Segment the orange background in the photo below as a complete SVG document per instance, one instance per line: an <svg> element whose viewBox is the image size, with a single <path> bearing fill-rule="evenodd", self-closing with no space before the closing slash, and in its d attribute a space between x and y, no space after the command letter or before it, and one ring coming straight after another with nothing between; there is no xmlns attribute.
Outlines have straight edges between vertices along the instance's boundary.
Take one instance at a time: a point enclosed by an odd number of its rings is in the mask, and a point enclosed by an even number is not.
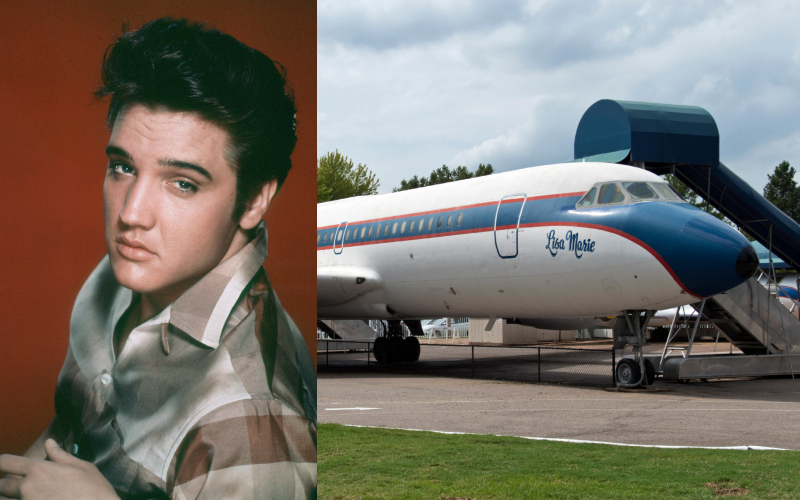
<svg viewBox="0 0 800 500"><path fill-rule="evenodd" d="M85 0L78 2L49 2L45 5L5 2L0 14L0 274L0 453L23 453L52 419L55 383L66 354L72 304L83 282L105 254L102 187L106 166L104 149L109 137L104 125L108 103L92 103L91 91L98 85L102 55L126 20L133 29L163 15L207 22L284 65L295 92L299 137L290 174L268 213L269 251L266 268L282 302L311 345L315 337L316 293L314 235L316 212L316 2L289 0L190 1L148 0L106 2Z"/></svg>

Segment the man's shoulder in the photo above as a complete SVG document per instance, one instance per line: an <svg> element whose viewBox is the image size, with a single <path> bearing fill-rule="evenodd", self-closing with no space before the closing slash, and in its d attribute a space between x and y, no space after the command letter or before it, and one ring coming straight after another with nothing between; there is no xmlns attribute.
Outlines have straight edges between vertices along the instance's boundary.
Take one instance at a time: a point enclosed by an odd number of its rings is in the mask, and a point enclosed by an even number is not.
<svg viewBox="0 0 800 500"><path fill-rule="evenodd" d="M70 346L77 352L93 352L100 345L111 345L106 343L113 333L113 326L131 302L132 292L120 285L115 278L108 256L106 254L83 284L75 300L70 321Z"/></svg>
<svg viewBox="0 0 800 500"><path fill-rule="evenodd" d="M257 274L248 293L251 298L256 317L255 332L261 347L269 385L272 395L301 412L312 421L316 423L316 374L308 347L301 333L290 316L283 308L267 277L266 271L262 268Z"/></svg>

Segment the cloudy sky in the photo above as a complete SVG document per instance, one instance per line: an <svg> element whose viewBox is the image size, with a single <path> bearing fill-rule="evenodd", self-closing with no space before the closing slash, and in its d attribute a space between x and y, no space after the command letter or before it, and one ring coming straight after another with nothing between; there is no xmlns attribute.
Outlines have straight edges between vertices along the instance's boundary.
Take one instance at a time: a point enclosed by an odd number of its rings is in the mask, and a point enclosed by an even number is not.
<svg viewBox="0 0 800 500"><path fill-rule="evenodd" d="M613 99L702 106L713 115L720 131L720 159L760 192L776 165L783 159L800 166L800 2L676 1L524 1L320 0L318 4L318 157L334 149L376 172L381 184L378 192L385 193L414 175L427 176L435 167L464 165L473 170L480 163L491 163L497 172L572 160L575 130L584 111L598 99Z"/></svg>

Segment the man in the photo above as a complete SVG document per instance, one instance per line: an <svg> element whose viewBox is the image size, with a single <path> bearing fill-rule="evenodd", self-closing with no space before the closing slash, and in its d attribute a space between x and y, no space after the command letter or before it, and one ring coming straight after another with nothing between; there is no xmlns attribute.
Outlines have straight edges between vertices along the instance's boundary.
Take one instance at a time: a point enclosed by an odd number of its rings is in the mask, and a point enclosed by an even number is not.
<svg viewBox="0 0 800 500"><path fill-rule="evenodd" d="M306 345L290 318L283 312L261 266L266 256L266 229L261 219L291 166L290 157L295 143L293 99L285 92L285 78L269 58L224 34L181 20L160 19L121 36L106 54L98 97L110 97L108 167L103 189L108 254L84 284L73 309L68 357L57 382L55 420L23 457L0 456L0 471L10 474L0 481L0 495L10 498L306 498L316 495L316 377Z"/></svg>

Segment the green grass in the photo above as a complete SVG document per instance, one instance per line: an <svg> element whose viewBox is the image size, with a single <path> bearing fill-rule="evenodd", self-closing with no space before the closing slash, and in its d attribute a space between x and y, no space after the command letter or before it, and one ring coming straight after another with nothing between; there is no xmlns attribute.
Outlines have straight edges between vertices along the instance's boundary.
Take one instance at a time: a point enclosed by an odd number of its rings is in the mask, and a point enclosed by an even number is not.
<svg viewBox="0 0 800 500"><path fill-rule="evenodd" d="M641 448L528 440L519 438L478 435L448 435L428 432L346 427L335 424L320 424L318 445L319 498L324 499L473 499L524 499L547 498L579 499L742 498L800 498L800 452Z"/></svg>

